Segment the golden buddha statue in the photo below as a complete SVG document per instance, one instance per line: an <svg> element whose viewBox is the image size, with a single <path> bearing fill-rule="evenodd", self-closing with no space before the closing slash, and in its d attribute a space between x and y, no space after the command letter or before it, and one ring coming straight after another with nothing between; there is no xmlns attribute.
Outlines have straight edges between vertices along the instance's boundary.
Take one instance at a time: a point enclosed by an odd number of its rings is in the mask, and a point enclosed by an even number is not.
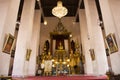
<svg viewBox="0 0 120 80"><path fill-rule="evenodd" d="M79 65L80 61L80 53L77 51L76 50L74 56L75 60L75 64L78 65Z"/></svg>
<svg viewBox="0 0 120 80"><path fill-rule="evenodd" d="M46 56L46 60L51 60L52 58L50 51L49 51L47 55Z"/></svg>
<svg viewBox="0 0 120 80"><path fill-rule="evenodd" d="M61 42L60 41L58 48L58 50L63 50L63 46Z"/></svg>
<svg viewBox="0 0 120 80"><path fill-rule="evenodd" d="M73 51L72 49L70 52L70 63L71 67L75 66L75 63Z"/></svg>
<svg viewBox="0 0 120 80"><path fill-rule="evenodd" d="M76 65L74 55L73 50L71 50L70 53L70 64L71 70L71 74L75 74L74 66Z"/></svg>
<svg viewBox="0 0 120 80"><path fill-rule="evenodd" d="M41 63L41 69L44 69L44 58Z"/></svg>

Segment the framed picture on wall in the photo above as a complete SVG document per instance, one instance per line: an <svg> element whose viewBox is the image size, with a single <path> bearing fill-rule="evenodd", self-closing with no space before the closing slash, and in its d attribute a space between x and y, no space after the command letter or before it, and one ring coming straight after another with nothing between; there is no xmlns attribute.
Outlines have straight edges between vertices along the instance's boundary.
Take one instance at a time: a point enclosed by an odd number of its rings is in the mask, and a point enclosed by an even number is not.
<svg viewBox="0 0 120 80"><path fill-rule="evenodd" d="M12 49L14 46L15 40L14 36L10 35L12 34L7 34L6 38L4 42L3 49L2 51L9 54L11 53Z"/></svg>
<svg viewBox="0 0 120 80"><path fill-rule="evenodd" d="M31 49L27 49L26 54L26 61L29 61L32 50Z"/></svg>
<svg viewBox="0 0 120 80"><path fill-rule="evenodd" d="M109 53L113 53L119 50L118 49L117 43L115 37L111 32L107 37L106 35L105 41L109 51Z"/></svg>
<svg viewBox="0 0 120 80"><path fill-rule="evenodd" d="M89 49L92 61L95 60L95 56L94 49L90 49L90 51Z"/></svg>

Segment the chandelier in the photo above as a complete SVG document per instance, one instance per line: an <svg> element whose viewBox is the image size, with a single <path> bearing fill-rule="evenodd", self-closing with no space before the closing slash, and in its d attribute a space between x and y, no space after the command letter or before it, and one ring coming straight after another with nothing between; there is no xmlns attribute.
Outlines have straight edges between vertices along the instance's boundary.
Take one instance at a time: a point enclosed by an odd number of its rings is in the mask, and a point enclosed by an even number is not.
<svg viewBox="0 0 120 80"><path fill-rule="evenodd" d="M57 17L60 18L65 17L63 16L67 15L68 11L66 7L63 6L61 1L58 1L57 4L57 6L52 9L52 14Z"/></svg>

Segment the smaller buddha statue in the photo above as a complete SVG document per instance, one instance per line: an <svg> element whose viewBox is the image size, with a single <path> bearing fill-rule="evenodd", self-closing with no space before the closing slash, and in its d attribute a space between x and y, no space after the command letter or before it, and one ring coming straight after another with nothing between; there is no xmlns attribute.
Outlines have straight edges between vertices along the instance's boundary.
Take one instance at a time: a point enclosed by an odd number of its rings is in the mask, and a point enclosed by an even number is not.
<svg viewBox="0 0 120 80"><path fill-rule="evenodd" d="M75 74L74 66L76 65L74 55L73 50L71 50L70 53L70 64L71 70L71 74Z"/></svg>
<svg viewBox="0 0 120 80"><path fill-rule="evenodd" d="M75 62L73 50L71 50L70 53L70 63L71 67L75 66L76 65Z"/></svg>
<svg viewBox="0 0 120 80"><path fill-rule="evenodd" d="M44 46L43 51L46 51L47 49L45 43Z"/></svg>
<svg viewBox="0 0 120 80"><path fill-rule="evenodd" d="M80 61L80 53L77 51L76 50L74 56L76 65L79 65Z"/></svg>
<svg viewBox="0 0 120 80"><path fill-rule="evenodd" d="M46 56L46 60L51 60L52 58L50 51L49 51L47 55Z"/></svg>
<svg viewBox="0 0 120 80"><path fill-rule="evenodd" d="M61 42L60 41L58 48L58 50L63 50L63 46Z"/></svg>
<svg viewBox="0 0 120 80"><path fill-rule="evenodd" d="M41 63L41 69L44 69L44 58Z"/></svg>

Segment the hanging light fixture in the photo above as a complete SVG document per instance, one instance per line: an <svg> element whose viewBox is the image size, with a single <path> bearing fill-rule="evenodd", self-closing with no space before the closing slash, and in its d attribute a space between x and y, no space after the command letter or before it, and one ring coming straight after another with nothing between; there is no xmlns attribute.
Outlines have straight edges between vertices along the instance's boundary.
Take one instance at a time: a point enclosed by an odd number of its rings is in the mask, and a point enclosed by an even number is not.
<svg viewBox="0 0 120 80"><path fill-rule="evenodd" d="M62 5L62 1L58 1L57 4L57 6L52 9L52 14L57 17L60 18L65 17L63 16L67 15L68 11L67 8Z"/></svg>

